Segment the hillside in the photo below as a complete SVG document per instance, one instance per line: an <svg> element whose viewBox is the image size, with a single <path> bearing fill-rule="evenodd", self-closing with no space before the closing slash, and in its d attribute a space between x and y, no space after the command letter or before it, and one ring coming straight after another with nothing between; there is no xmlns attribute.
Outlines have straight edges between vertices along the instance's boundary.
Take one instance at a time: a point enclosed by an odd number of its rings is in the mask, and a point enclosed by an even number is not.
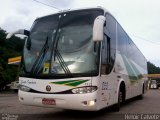
<svg viewBox="0 0 160 120"><path fill-rule="evenodd" d="M148 73L151 74L160 74L160 67L156 67L153 63L149 62L147 62L148 69Z"/></svg>

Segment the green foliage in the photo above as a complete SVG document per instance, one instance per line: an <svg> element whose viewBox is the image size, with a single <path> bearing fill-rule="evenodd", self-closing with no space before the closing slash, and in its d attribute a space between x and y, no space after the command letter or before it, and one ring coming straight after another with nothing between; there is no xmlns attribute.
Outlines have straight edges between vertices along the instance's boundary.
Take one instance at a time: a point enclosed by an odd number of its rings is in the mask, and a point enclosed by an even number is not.
<svg viewBox="0 0 160 120"><path fill-rule="evenodd" d="M12 57L16 57L21 55L23 48L24 44L24 40L20 39L19 37L13 36L11 39L7 40L6 39L6 31L5 31L0 28L0 92L4 87L5 86L13 81L15 81L17 77L18 73L18 67L16 67L18 66L8 65L8 59Z"/></svg>
<svg viewBox="0 0 160 120"><path fill-rule="evenodd" d="M160 67L156 67L153 63L149 62L147 62L148 72L148 74L160 74Z"/></svg>
<svg viewBox="0 0 160 120"><path fill-rule="evenodd" d="M160 74L160 67L156 67L153 63L149 62L147 62L148 72L148 74ZM155 78L153 79L157 80L157 81L160 85L160 78Z"/></svg>

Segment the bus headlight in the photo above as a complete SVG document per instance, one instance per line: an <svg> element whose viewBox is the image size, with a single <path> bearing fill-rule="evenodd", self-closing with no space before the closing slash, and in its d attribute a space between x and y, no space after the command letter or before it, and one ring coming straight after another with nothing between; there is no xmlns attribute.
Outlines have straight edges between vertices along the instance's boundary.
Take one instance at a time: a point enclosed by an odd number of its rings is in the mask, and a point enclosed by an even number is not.
<svg viewBox="0 0 160 120"><path fill-rule="evenodd" d="M19 85L18 88L22 91L29 92L30 90L30 88L26 86L22 85Z"/></svg>
<svg viewBox="0 0 160 120"><path fill-rule="evenodd" d="M72 91L74 94L78 94L89 93L93 92L97 90L97 87L95 86L86 86L88 87L83 87L72 89Z"/></svg>

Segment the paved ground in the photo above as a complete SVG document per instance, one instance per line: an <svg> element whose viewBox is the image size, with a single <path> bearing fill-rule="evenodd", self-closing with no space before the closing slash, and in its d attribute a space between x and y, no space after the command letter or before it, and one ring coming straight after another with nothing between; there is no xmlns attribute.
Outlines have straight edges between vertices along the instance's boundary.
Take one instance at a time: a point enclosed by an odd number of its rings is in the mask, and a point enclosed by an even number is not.
<svg viewBox="0 0 160 120"><path fill-rule="evenodd" d="M18 120L28 120L36 119L40 120L44 119L49 120L47 119L60 120L76 120L74 119L81 120L107 120L112 120L117 119L121 120L126 119L134 119L138 118L141 119L145 119L145 114L159 114L158 116L158 120L160 120L160 94L160 90L150 90L144 95L144 99L142 100L133 99L128 101L126 104L122 106L120 112L113 112L110 108L97 112L85 112L79 111L65 110L53 108L46 108L29 106L25 106L21 104L18 100L18 98L17 94L13 93L0 93L0 119L5 120L7 120L7 116L9 118L18 118ZM133 115L131 116L127 116L131 114ZM152 117L156 117L157 116L150 116Z"/></svg>

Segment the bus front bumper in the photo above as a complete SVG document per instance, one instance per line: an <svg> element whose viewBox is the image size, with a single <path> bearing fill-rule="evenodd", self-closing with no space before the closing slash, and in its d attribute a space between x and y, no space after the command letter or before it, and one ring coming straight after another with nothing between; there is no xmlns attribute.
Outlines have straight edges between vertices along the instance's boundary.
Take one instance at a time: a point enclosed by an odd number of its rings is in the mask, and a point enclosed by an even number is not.
<svg viewBox="0 0 160 120"><path fill-rule="evenodd" d="M18 96L19 94L19 100L22 104L29 105L38 106L47 107L51 107L67 109L78 110L92 111L96 111L99 110L97 103L98 102L96 96L96 92L83 94L62 94L64 95L58 94L41 94L26 92L22 92L24 91L19 90ZM44 103L44 100L48 100L50 101ZM55 100L53 101L55 102L51 101L49 100Z"/></svg>

